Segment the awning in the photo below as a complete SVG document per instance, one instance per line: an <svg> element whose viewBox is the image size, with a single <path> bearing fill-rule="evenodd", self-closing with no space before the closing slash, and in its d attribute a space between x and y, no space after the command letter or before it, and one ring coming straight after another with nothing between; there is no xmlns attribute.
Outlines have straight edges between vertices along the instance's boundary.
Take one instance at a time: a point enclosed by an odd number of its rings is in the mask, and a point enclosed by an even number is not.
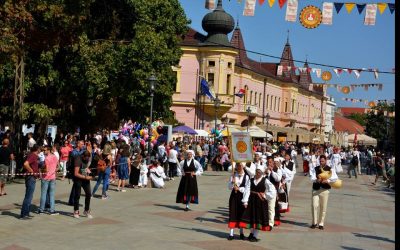
<svg viewBox="0 0 400 250"><path fill-rule="evenodd" d="M221 133L223 137L226 137L231 135L231 132L241 132L241 129L240 131L239 126L231 125L226 125L224 129L223 129Z"/></svg>
<svg viewBox="0 0 400 250"><path fill-rule="evenodd" d="M274 137L273 136L260 128L256 126L250 126L248 132L249 130L250 136L258 138L264 138L268 135L267 139L270 140ZM247 131L247 127L243 127L242 129L243 131Z"/></svg>
<svg viewBox="0 0 400 250"><path fill-rule="evenodd" d="M198 133L197 134L196 136L207 137L209 137L209 133L207 131L203 130L194 130Z"/></svg>
<svg viewBox="0 0 400 250"><path fill-rule="evenodd" d="M357 134L357 139L356 143L360 144L361 145L369 145L376 146L377 144L377 139L371 137L364 134ZM348 143L350 144L354 144L354 140L355 134L350 134L348 137Z"/></svg>

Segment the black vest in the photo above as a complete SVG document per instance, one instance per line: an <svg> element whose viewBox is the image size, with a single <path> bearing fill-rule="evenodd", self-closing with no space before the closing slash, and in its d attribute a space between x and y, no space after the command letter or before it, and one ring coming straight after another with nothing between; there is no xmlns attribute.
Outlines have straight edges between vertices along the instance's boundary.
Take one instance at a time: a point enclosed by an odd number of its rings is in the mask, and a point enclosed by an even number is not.
<svg viewBox="0 0 400 250"><path fill-rule="evenodd" d="M184 161L183 170L185 172L196 172L196 169L194 164L194 160L193 158L189 166L187 164L187 160Z"/></svg>
<svg viewBox="0 0 400 250"><path fill-rule="evenodd" d="M313 185L313 190L319 190L320 188L327 189L331 189L331 187L329 183L322 183L314 182ZM322 173L320 167L318 166L319 167L315 167L315 170L316 176L317 178L319 174ZM326 167L325 165L324 170L327 171L331 170L331 167L327 166Z"/></svg>
<svg viewBox="0 0 400 250"><path fill-rule="evenodd" d="M294 165L292 161L289 161L289 163L287 165L285 160L283 163L283 166L287 168L291 171L293 171L293 169Z"/></svg>

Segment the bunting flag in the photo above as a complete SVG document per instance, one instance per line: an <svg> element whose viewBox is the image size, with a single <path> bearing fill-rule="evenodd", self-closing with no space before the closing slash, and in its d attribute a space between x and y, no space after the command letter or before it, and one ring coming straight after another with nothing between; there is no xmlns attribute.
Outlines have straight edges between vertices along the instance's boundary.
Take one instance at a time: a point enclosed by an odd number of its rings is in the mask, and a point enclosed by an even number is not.
<svg viewBox="0 0 400 250"><path fill-rule="evenodd" d="M286 12L285 20L289 22L296 22L298 6L298 0L288 0Z"/></svg>
<svg viewBox="0 0 400 250"><path fill-rule="evenodd" d="M255 10L256 0L246 0L245 5L244 11L243 14L245 16L254 16Z"/></svg>
<svg viewBox="0 0 400 250"><path fill-rule="evenodd" d="M366 6L366 4L356 4L359 14L361 14Z"/></svg>
<svg viewBox="0 0 400 250"><path fill-rule="evenodd" d="M322 24L328 25L332 25L333 11L333 3L325 2L323 3L322 14Z"/></svg>
<svg viewBox="0 0 400 250"><path fill-rule="evenodd" d="M388 3L388 6L391 14L393 14L393 13L395 9L395 4L393 3Z"/></svg>
<svg viewBox="0 0 400 250"><path fill-rule="evenodd" d="M379 74L378 76L378 70L377 69L373 69L375 79L378 79Z"/></svg>
<svg viewBox="0 0 400 250"><path fill-rule="evenodd" d="M377 6L381 15L383 14L387 6L387 3L377 3Z"/></svg>
<svg viewBox="0 0 400 250"><path fill-rule="evenodd" d="M377 8L377 4L367 4L366 7L366 12L365 16L364 25L375 25L376 17Z"/></svg>
<svg viewBox="0 0 400 250"><path fill-rule="evenodd" d="M368 85L365 85L364 88L365 91L368 91Z"/></svg>
<svg viewBox="0 0 400 250"><path fill-rule="evenodd" d="M319 68L312 68L312 72L315 73L318 78L322 78L321 77L322 70Z"/></svg>
<svg viewBox="0 0 400 250"><path fill-rule="evenodd" d="M338 15L339 13L342 8L344 4L345 3L336 3L335 1L334 5L337 13Z"/></svg>
<svg viewBox="0 0 400 250"><path fill-rule="evenodd" d="M269 6L272 7L274 5L275 1L276 0L268 0Z"/></svg>
<svg viewBox="0 0 400 250"><path fill-rule="evenodd" d="M362 71L358 70L353 70L354 74L355 74L357 79L360 77L360 72Z"/></svg>
<svg viewBox="0 0 400 250"><path fill-rule="evenodd" d="M355 3L345 3L345 7L346 7L348 13L350 14L354 7L355 7Z"/></svg>
<svg viewBox="0 0 400 250"><path fill-rule="evenodd" d="M205 8L211 10L211 9L215 9L215 0L206 0L205 4Z"/></svg>
<svg viewBox="0 0 400 250"><path fill-rule="evenodd" d="M279 65L277 70L277 74L278 76L282 76L283 70L283 66L281 65Z"/></svg>
<svg viewBox="0 0 400 250"><path fill-rule="evenodd" d="M383 84L379 84L378 87L378 91L382 91L383 87Z"/></svg>
<svg viewBox="0 0 400 250"><path fill-rule="evenodd" d="M287 0L279 0L279 5L280 9L282 9Z"/></svg>
<svg viewBox="0 0 400 250"><path fill-rule="evenodd" d="M265 0L260 0L258 1L260 6L263 4L264 4Z"/></svg>
<svg viewBox="0 0 400 250"><path fill-rule="evenodd" d="M348 72L348 69L344 68L341 70L344 72Z"/></svg>

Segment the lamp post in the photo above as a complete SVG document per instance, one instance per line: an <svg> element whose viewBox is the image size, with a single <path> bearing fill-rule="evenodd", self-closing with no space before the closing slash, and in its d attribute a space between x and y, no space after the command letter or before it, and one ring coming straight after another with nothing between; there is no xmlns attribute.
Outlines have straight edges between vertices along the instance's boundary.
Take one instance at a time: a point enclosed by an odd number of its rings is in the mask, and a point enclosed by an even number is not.
<svg viewBox="0 0 400 250"><path fill-rule="evenodd" d="M252 110L251 109L249 105L246 110L248 116L247 131L248 133L250 120L250 115Z"/></svg>
<svg viewBox="0 0 400 250"><path fill-rule="evenodd" d="M151 140L152 134L151 127L153 116L153 101L155 85L157 81L157 79L153 74L147 79L149 83L150 99L150 114L148 130L149 130L148 150L149 161L150 159L151 144Z"/></svg>
<svg viewBox="0 0 400 250"><path fill-rule="evenodd" d="M266 141L265 141L267 145L268 139L268 128L270 116L268 112L264 117L266 121Z"/></svg>

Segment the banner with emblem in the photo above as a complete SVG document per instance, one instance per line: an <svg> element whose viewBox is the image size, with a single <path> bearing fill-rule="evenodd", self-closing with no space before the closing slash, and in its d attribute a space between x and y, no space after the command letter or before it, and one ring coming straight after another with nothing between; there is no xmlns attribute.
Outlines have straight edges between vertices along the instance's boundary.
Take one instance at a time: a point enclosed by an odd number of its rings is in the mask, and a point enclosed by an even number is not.
<svg viewBox="0 0 400 250"><path fill-rule="evenodd" d="M367 4L366 8L366 12L365 16L364 25L375 25L377 10L377 4Z"/></svg>
<svg viewBox="0 0 400 250"><path fill-rule="evenodd" d="M251 138L250 134L247 132L231 132L231 144L232 161L239 162L251 162L253 159L253 150Z"/></svg>
<svg viewBox="0 0 400 250"><path fill-rule="evenodd" d="M287 5L285 20L291 22L296 22L298 6L298 0L288 0Z"/></svg>
<svg viewBox="0 0 400 250"><path fill-rule="evenodd" d="M246 0L245 5L245 7L243 13L244 16L254 16L255 10L256 0Z"/></svg>
<svg viewBox="0 0 400 250"><path fill-rule="evenodd" d="M323 4L322 13L322 24L328 25L332 25L333 13L333 3L328 2L324 2Z"/></svg>

